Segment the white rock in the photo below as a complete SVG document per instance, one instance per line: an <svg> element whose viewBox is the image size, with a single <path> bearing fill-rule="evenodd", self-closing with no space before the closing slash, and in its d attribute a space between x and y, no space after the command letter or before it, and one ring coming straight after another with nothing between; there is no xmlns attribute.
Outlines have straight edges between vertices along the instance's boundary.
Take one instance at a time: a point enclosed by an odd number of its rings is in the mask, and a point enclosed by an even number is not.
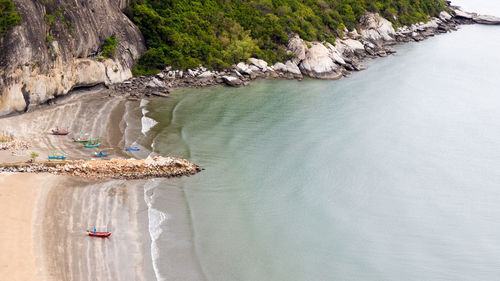
<svg viewBox="0 0 500 281"><path fill-rule="evenodd" d="M158 87L161 88L165 87L165 83L162 81L161 81L155 77L153 77L146 85L147 87L156 88Z"/></svg>
<svg viewBox="0 0 500 281"><path fill-rule="evenodd" d="M467 19L473 19L474 15L471 13L465 12L459 9L453 9L453 11L456 15L457 17L461 17Z"/></svg>
<svg viewBox="0 0 500 281"><path fill-rule="evenodd" d="M277 62L273 67L275 71L287 72L287 68L286 65L280 62Z"/></svg>
<svg viewBox="0 0 500 281"><path fill-rule="evenodd" d="M330 53L330 57L337 63L341 65L347 64L346 63L342 56L340 52L336 47L329 43L325 43L326 47L329 49Z"/></svg>
<svg viewBox="0 0 500 281"><path fill-rule="evenodd" d="M336 70L338 69L338 65L334 63L330 56L330 50L320 43L315 42L311 43L311 48L308 49L306 53L306 57L299 65L301 71L311 77L315 78L326 79L336 79L340 78Z"/></svg>
<svg viewBox="0 0 500 281"><path fill-rule="evenodd" d="M479 16L475 16L473 19L476 23L492 25L499 25L500 23L500 18L498 17L486 15L477 15Z"/></svg>
<svg viewBox="0 0 500 281"><path fill-rule="evenodd" d="M251 63L253 65L257 67L263 71L267 71L268 63L266 61L259 59L254 58L250 58L249 60Z"/></svg>
<svg viewBox="0 0 500 281"><path fill-rule="evenodd" d="M296 64L289 60L285 63L286 69L286 71L296 75L302 75L302 74L299 68Z"/></svg>
<svg viewBox="0 0 500 281"><path fill-rule="evenodd" d="M159 72L156 76L161 79L164 79L165 75L164 74L160 72L160 74Z"/></svg>
<svg viewBox="0 0 500 281"><path fill-rule="evenodd" d="M250 65L249 68L252 72L260 71L261 69L258 67L254 65Z"/></svg>
<svg viewBox="0 0 500 281"><path fill-rule="evenodd" d="M288 49L296 56L293 60L296 64L306 58L306 51L307 47L304 41L296 35L296 36L290 39L288 43Z"/></svg>
<svg viewBox="0 0 500 281"><path fill-rule="evenodd" d="M203 72L196 77L201 78L210 78L214 76L215 75L211 72L209 71L205 71Z"/></svg>
<svg viewBox="0 0 500 281"><path fill-rule="evenodd" d="M390 41L395 39L393 37L396 33L391 22L382 17L377 13L367 13L363 15L360 21L361 28L360 32L363 39L367 40L378 41L382 40L385 41Z"/></svg>
<svg viewBox="0 0 500 281"><path fill-rule="evenodd" d="M448 12L444 11L442 11L441 13L440 11L439 17L441 20L446 21L450 20L452 17Z"/></svg>
<svg viewBox="0 0 500 281"><path fill-rule="evenodd" d="M252 70L250 69L248 65L242 62L241 62L237 64L235 68L237 68L235 69L241 73L252 74Z"/></svg>

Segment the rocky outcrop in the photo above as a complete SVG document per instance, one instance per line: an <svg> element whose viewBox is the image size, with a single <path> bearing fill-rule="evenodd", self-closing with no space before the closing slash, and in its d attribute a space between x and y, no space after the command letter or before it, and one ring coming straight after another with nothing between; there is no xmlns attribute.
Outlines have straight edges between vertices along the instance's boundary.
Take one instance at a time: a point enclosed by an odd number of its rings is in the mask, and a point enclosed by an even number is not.
<svg viewBox="0 0 500 281"><path fill-rule="evenodd" d="M109 84L124 81L132 76L130 70L135 60L145 49L144 40L140 32L122 12L130 0L75 0L70 2L61 0L42 1L34 0L16 0L15 5L22 18L22 25L15 27L4 37L0 39L0 115L26 110L29 106L43 103L57 96L66 94L74 88L91 86L102 83ZM113 60L97 56L105 38L115 35L119 42Z"/></svg>
<svg viewBox="0 0 500 281"><path fill-rule="evenodd" d="M361 37L365 40L374 42L385 41L391 41L395 39L394 37L396 33L391 22L376 13L367 13L361 17L360 21Z"/></svg>
<svg viewBox="0 0 500 281"><path fill-rule="evenodd" d="M307 50L306 54L305 59L301 61L299 67L303 74L313 78L324 79L331 79L333 80L338 79L343 75L338 72L339 66L333 61L331 53L331 49L329 49L324 45L320 43L314 42L310 46Z"/></svg>
<svg viewBox="0 0 500 281"><path fill-rule="evenodd" d="M456 17L460 19L468 20L474 23L490 25L500 25L500 18L498 17L487 15L480 15L476 13L472 13L463 11L459 7L453 6L452 10Z"/></svg>

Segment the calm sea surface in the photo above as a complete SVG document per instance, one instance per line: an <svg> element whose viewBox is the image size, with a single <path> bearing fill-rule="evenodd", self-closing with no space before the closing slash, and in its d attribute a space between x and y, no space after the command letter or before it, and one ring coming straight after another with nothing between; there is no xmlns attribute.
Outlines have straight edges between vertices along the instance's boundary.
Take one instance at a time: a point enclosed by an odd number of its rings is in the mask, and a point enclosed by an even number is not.
<svg viewBox="0 0 500 281"><path fill-rule="evenodd" d="M338 81L262 81L239 89L220 87L176 91L170 99L154 100L148 106L147 116L159 122L150 132L155 152L188 158L207 169L191 178L151 181L146 188L145 199L150 207L150 229L154 243L151 247L159 280L418 280L500 280L500 67L500 27L474 25L461 27L459 31L435 37L420 43L398 46L396 56L366 62L367 70ZM500 4L494 1L463 1L455 1L470 10L500 15Z"/></svg>

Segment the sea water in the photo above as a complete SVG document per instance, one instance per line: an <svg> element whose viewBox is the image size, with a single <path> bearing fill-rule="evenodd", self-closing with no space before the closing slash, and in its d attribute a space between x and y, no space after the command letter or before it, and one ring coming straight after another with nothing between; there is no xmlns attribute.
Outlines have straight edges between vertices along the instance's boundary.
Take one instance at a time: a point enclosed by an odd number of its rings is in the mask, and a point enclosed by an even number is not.
<svg viewBox="0 0 500 281"><path fill-rule="evenodd" d="M243 88L219 87L177 90L170 99L155 99L148 103L146 116L158 122L147 133L153 140L155 153L188 158L207 169L194 177L171 180L158 180L145 190L145 199L154 211L150 227L154 242L155 266L158 280L498 280L500 273L500 58L500 27L474 25L461 27L459 31L434 37L423 42L397 46L397 55L366 62L368 69L338 81L260 81ZM500 12L499 4L489 1Z"/></svg>

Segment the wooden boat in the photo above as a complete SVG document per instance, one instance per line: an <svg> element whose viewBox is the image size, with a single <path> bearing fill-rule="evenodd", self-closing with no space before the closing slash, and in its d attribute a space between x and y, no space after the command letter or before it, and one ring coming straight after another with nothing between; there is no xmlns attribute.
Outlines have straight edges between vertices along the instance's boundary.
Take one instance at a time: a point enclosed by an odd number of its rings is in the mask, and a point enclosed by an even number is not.
<svg viewBox="0 0 500 281"><path fill-rule="evenodd" d="M88 143L84 145L86 148L96 148L100 146L100 144L98 143L92 143L94 144L90 143Z"/></svg>
<svg viewBox="0 0 500 281"><path fill-rule="evenodd" d="M95 156L96 157L107 157L108 155L108 154L102 151L101 150L98 154L96 151Z"/></svg>
<svg viewBox="0 0 500 281"><path fill-rule="evenodd" d="M57 130L52 130L52 134L55 135L68 135L69 133L70 132L66 130L62 130L56 129Z"/></svg>
<svg viewBox="0 0 500 281"><path fill-rule="evenodd" d="M86 142L88 143L84 143L84 146L88 148L96 148L100 146L100 142L99 138L95 139L91 139Z"/></svg>
<svg viewBox="0 0 500 281"><path fill-rule="evenodd" d="M124 150L129 151L138 151L141 149L138 147L126 147L126 149Z"/></svg>
<svg viewBox="0 0 500 281"><path fill-rule="evenodd" d="M82 137L81 133L80 136L77 138L75 139L74 137L73 140L75 142L86 143L91 140L87 137ZM86 135L88 135L87 133Z"/></svg>
<svg viewBox="0 0 500 281"><path fill-rule="evenodd" d="M48 156L48 159L51 160L65 160L67 157L64 155L54 155L52 156Z"/></svg>
<svg viewBox="0 0 500 281"><path fill-rule="evenodd" d="M106 238L110 236L111 234L111 232L102 232L88 231L88 235L92 237Z"/></svg>

